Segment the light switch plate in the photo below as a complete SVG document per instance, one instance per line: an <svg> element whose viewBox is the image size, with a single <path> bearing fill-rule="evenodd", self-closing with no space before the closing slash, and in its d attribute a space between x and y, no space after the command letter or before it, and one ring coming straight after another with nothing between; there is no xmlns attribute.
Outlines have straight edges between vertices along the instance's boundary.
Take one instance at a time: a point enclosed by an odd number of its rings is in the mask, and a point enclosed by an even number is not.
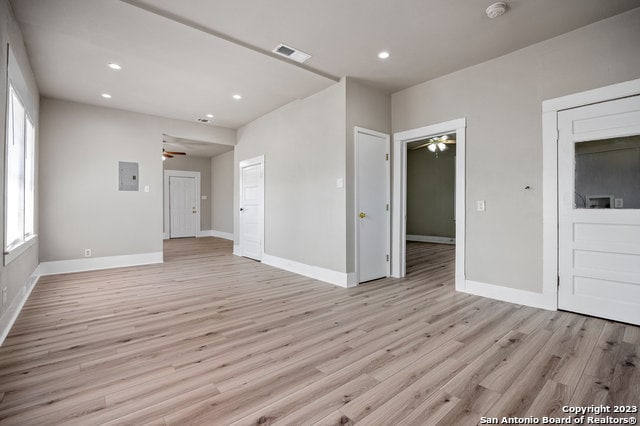
<svg viewBox="0 0 640 426"><path fill-rule="evenodd" d="M482 212L484 212L486 207L485 202L484 200L478 200L477 203L477 211Z"/></svg>
<svg viewBox="0 0 640 426"><path fill-rule="evenodd" d="M344 183L343 178L338 178L336 181L336 188L342 188L344 187Z"/></svg>
<svg viewBox="0 0 640 426"><path fill-rule="evenodd" d="M614 201L614 207L617 208L623 208L623 199L621 198L615 198Z"/></svg>

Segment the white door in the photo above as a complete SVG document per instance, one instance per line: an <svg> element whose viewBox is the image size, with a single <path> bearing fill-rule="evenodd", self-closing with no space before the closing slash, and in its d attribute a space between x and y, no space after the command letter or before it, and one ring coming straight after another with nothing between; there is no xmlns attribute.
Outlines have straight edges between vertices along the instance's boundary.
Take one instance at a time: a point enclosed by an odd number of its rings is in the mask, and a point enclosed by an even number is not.
<svg viewBox="0 0 640 426"><path fill-rule="evenodd" d="M169 176L169 191L170 197L169 201L170 217L170 238L191 237L196 237L197 202L196 185L195 178L187 177Z"/></svg>
<svg viewBox="0 0 640 426"><path fill-rule="evenodd" d="M389 231L390 227L389 200L390 183L389 156L389 136L357 127L355 131L356 149L356 242L357 262L356 269L359 283L389 276Z"/></svg>
<svg viewBox="0 0 640 426"><path fill-rule="evenodd" d="M264 231L264 161L263 156L253 159L240 162L240 192L239 203L240 207L239 218L239 225L240 251L242 256L258 260L262 260Z"/></svg>
<svg viewBox="0 0 640 426"><path fill-rule="evenodd" d="M563 309L640 325L640 95L559 112L558 118L559 133L558 150L559 238L559 276L558 307Z"/></svg>

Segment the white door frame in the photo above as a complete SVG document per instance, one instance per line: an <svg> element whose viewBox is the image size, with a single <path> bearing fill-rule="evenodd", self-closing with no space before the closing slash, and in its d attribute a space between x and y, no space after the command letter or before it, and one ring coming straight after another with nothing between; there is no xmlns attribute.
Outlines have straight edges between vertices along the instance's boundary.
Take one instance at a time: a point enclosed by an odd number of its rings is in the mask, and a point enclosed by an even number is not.
<svg viewBox="0 0 640 426"><path fill-rule="evenodd" d="M357 167L358 161L358 134L361 133L383 138L385 139L386 150L390 155L390 136L391 135L356 126L354 128L354 174L355 178L354 193L354 214L353 218L355 233L355 269L356 285L360 284L359 269L360 271L359 258L359 233L358 210L357 212L359 198L358 189L358 171ZM391 187L390 170L390 161L386 161L386 202L390 207L390 191ZM387 238L387 254L390 255L391 251L391 216L389 210L387 216L386 232ZM390 276L390 262L387 262L386 275Z"/></svg>
<svg viewBox="0 0 640 426"><path fill-rule="evenodd" d="M265 256L265 230L264 232L265 224L265 190L264 192L265 184L265 155L255 157L240 161L239 163L238 170L239 174L238 201L240 203L242 199L242 191L243 185L242 168L259 164L260 166L261 178L260 182L262 197L262 209L261 228L259 232L262 240L261 257L263 260ZM241 237L242 233L240 217L238 215L238 246L234 248L234 254L236 255L243 256L243 248L241 244L242 239Z"/></svg>
<svg viewBox="0 0 640 426"><path fill-rule="evenodd" d="M543 137L543 293L553 310L558 308L558 292L559 274L558 253L559 248L558 231L558 112L565 110L640 94L640 79L629 81L570 95L544 101L542 105Z"/></svg>
<svg viewBox="0 0 640 426"><path fill-rule="evenodd" d="M164 202L164 228L163 239L170 239L170 204L169 183L170 177L188 177L195 178L196 194L196 206L197 210L196 215L196 237L202 237L201 228L201 181L200 172L191 171L169 170L164 170L164 180L163 184Z"/></svg>
<svg viewBox="0 0 640 426"><path fill-rule="evenodd" d="M465 194L465 142L466 118L462 118L401 132L394 134L393 153L394 170L393 175L392 232L392 252L391 275L400 278L406 276L406 212L407 168L407 143L446 133L456 133L456 158L455 209L456 231L455 266L455 290L464 292L466 287L465 268L465 231L466 227Z"/></svg>

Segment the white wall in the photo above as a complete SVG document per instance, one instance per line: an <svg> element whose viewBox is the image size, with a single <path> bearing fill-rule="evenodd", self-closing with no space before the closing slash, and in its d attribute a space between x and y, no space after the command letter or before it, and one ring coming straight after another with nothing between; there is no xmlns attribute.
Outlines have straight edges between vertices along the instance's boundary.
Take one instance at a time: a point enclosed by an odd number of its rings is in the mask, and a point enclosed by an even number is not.
<svg viewBox="0 0 640 426"><path fill-rule="evenodd" d="M234 152L230 151L216 156L211 159L211 186L212 190L211 203L211 207L212 219L211 217L212 230L224 233L233 234L233 218L234 210L233 206L234 200Z"/></svg>
<svg viewBox="0 0 640 426"><path fill-rule="evenodd" d="M163 223L161 146L163 133L174 136L219 143L234 144L235 131L199 124L59 100L43 98L41 102L41 150L40 175L41 241L40 252L41 262L83 258L84 248L92 248L93 257L114 256L161 252ZM140 192L118 191L118 161L139 162ZM143 192L145 184L150 186L150 193Z"/></svg>
<svg viewBox="0 0 640 426"><path fill-rule="evenodd" d="M0 307L0 337L8 329L11 319L17 312L20 304L25 298L25 284L30 284L28 280L38 265L38 245L37 243L6 266L0 260L0 288L7 288L7 301L5 305ZM0 60L0 75L6 76L7 68L7 44L9 43L19 65L33 99L23 100L36 106L36 120L38 114L37 107L39 103L38 89L32 73L20 30L7 0L0 0L0 39L2 60ZM0 129L4 132L5 126L7 97L7 88L3 77L3 81L0 85ZM0 188L4 188L5 160L4 135L0 152ZM0 240L4 245L4 197L0 197ZM37 129L36 146L36 164L39 158L38 147L39 133ZM36 198L36 233L38 230L38 207ZM39 189L36 183L36 197Z"/></svg>
<svg viewBox="0 0 640 426"><path fill-rule="evenodd" d="M387 134L391 134L391 99L389 95L363 84L352 78L346 78L346 177L345 181L347 205L345 217L347 229L347 264L348 272L355 272L355 216L356 216L354 195L355 187L355 158L354 127L361 127Z"/></svg>
<svg viewBox="0 0 640 426"><path fill-rule="evenodd" d="M467 117L467 190L466 277L470 280L536 292L542 292L542 135L541 102L545 100L640 77L640 9L636 9L501 57L392 94L392 119L394 133L462 117ZM475 212L476 200L486 200L486 212ZM528 184L531 190L523 190Z"/></svg>
<svg viewBox="0 0 640 426"><path fill-rule="evenodd" d="M290 103L238 129L234 171L236 186L238 181L238 165L240 161L261 155L265 155L265 253L278 257L339 272L346 272L346 233L345 218L346 204L344 188L336 189L336 179L345 177L345 80L310 97ZM238 190L234 194L234 228L236 245L238 242Z"/></svg>

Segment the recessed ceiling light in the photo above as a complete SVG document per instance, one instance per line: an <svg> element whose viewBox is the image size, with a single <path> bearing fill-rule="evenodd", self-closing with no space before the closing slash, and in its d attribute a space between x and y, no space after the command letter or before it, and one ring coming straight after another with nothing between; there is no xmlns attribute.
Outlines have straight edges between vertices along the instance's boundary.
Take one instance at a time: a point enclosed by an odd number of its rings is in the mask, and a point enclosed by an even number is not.
<svg viewBox="0 0 640 426"><path fill-rule="evenodd" d="M209 118L213 118L214 117L213 114L206 114L206 117Z"/></svg>
<svg viewBox="0 0 640 426"><path fill-rule="evenodd" d="M386 51L382 51L377 54L378 58L382 59L386 59L390 57L390 53Z"/></svg>
<svg viewBox="0 0 640 426"><path fill-rule="evenodd" d="M237 100L241 100L242 98L243 97L239 94L234 94L233 97L233 99Z"/></svg>
<svg viewBox="0 0 640 426"><path fill-rule="evenodd" d="M108 65L111 69L116 70L121 70L122 68L119 64L115 63L109 63Z"/></svg>
<svg viewBox="0 0 640 426"><path fill-rule="evenodd" d="M106 99L109 99L113 97L110 94L106 93L102 93L101 96Z"/></svg>

